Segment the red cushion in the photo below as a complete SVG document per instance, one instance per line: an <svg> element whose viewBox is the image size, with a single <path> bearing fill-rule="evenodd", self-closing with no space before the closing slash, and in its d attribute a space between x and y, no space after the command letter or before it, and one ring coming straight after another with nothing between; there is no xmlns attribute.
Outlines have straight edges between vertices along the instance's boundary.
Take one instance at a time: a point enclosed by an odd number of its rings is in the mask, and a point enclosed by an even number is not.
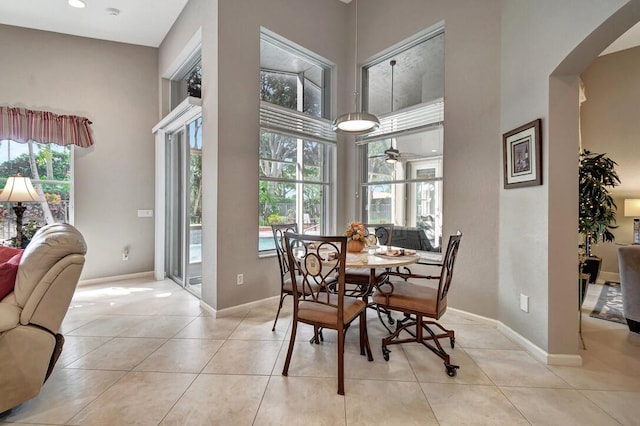
<svg viewBox="0 0 640 426"><path fill-rule="evenodd" d="M6 296L13 291L15 284L17 273L18 268L22 254L22 250L19 250L19 252L5 262L0 264L0 301Z"/></svg>
<svg viewBox="0 0 640 426"><path fill-rule="evenodd" d="M5 262L11 258L15 255L22 252L22 249L5 246L0 246L0 264Z"/></svg>

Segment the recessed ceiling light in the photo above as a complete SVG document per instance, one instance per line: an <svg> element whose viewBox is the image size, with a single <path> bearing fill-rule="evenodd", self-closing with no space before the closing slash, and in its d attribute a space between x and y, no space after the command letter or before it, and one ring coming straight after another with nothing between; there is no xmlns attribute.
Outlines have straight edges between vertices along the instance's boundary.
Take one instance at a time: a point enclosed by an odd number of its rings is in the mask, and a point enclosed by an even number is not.
<svg viewBox="0 0 640 426"><path fill-rule="evenodd" d="M435 152L434 153L438 151L436 149L432 149L431 152Z"/></svg>
<svg viewBox="0 0 640 426"><path fill-rule="evenodd" d="M107 8L106 11L109 15L114 16L118 16L120 14L120 10L115 8Z"/></svg>
<svg viewBox="0 0 640 426"><path fill-rule="evenodd" d="M68 4L73 7L76 8L84 8L86 5L84 1L80 0L68 0Z"/></svg>

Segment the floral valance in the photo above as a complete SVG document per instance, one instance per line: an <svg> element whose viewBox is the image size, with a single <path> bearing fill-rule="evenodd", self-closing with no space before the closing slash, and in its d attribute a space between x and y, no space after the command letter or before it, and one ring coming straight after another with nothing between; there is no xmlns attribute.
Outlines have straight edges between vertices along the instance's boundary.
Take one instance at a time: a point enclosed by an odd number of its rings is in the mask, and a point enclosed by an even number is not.
<svg viewBox="0 0 640 426"><path fill-rule="evenodd" d="M91 122L86 118L73 115L59 115L45 111L37 111L14 107L0 106L0 140L8 139L19 142L25 143L30 140L43 144L52 143L60 145L75 145L81 147L88 147L94 144L89 126Z"/></svg>

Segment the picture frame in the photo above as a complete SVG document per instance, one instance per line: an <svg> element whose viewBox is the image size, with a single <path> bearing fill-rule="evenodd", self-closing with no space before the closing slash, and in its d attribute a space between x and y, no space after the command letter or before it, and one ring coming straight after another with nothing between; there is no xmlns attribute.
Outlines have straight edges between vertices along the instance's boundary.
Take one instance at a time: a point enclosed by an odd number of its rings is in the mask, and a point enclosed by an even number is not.
<svg viewBox="0 0 640 426"><path fill-rule="evenodd" d="M504 189L509 189L530 186L542 185L541 140L541 129L542 119L537 119L515 129L503 134Z"/></svg>

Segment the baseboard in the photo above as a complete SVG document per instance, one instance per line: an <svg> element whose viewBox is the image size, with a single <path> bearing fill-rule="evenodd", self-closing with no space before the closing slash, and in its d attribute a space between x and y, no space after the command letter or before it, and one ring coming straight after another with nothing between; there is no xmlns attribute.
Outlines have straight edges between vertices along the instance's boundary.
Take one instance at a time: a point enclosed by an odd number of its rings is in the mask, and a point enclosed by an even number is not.
<svg viewBox="0 0 640 426"><path fill-rule="evenodd" d="M108 282L121 281L134 279L147 278L155 281L153 277L153 271L146 271L148 272L143 272L121 275L113 276L82 280L78 281L78 286L92 285L108 283Z"/></svg>
<svg viewBox="0 0 640 426"><path fill-rule="evenodd" d="M222 309L218 310L212 307L201 300L200 305L206 310L212 314L216 318L228 316L237 313L241 312L245 312L263 304L274 299L278 300L280 296L274 296L267 298L250 302L244 304Z"/></svg>
<svg viewBox="0 0 640 426"><path fill-rule="evenodd" d="M200 307L202 308L209 313L215 318L218 316L215 308L214 308L205 302L201 299L200 300Z"/></svg>
<svg viewBox="0 0 640 426"><path fill-rule="evenodd" d="M455 308L447 307L448 312L449 311L453 311L457 313L470 319L476 320L487 323L489 325L493 325L493 326L497 325L498 321L494 319L475 314Z"/></svg>
<svg viewBox="0 0 640 426"><path fill-rule="evenodd" d="M620 282L620 274L618 273L601 271L598 278L597 282L612 281L616 282Z"/></svg>
<svg viewBox="0 0 640 426"><path fill-rule="evenodd" d="M512 329L501 322L497 320L497 329L502 333L519 344L536 359L541 362L548 365L567 366L582 366L582 357L577 354L550 354Z"/></svg>

